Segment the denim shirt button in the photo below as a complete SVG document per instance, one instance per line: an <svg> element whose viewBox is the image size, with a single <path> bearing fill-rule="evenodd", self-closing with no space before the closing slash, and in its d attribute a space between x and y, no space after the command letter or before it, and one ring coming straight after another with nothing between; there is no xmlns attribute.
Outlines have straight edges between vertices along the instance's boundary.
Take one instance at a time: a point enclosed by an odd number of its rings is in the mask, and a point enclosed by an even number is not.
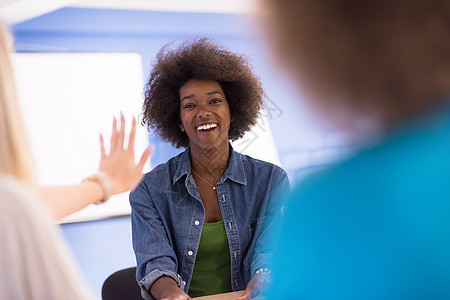
<svg viewBox="0 0 450 300"><path fill-rule="evenodd" d="M188 255L191 256L193 255L193 251L188 251Z"/></svg>
<svg viewBox="0 0 450 300"><path fill-rule="evenodd" d="M198 226L200 223L197 219L194 223L194 224Z"/></svg>

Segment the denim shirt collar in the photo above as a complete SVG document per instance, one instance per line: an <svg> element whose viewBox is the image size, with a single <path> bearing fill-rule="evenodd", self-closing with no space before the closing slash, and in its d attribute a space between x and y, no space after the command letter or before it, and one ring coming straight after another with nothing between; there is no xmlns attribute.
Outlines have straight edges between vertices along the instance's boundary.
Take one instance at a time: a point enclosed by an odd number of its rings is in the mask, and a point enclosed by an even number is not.
<svg viewBox="0 0 450 300"><path fill-rule="evenodd" d="M224 183L227 178L237 183L247 186L247 180L242 160L243 159L243 155L235 151L231 145L229 145L230 151L230 155L228 165L222 177L218 182L218 184ZM188 146L185 151L181 155L178 164L176 172L173 178L172 183L174 184L178 181L185 175L187 176L186 180L190 180L189 177L191 173L190 146Z"/></svg>

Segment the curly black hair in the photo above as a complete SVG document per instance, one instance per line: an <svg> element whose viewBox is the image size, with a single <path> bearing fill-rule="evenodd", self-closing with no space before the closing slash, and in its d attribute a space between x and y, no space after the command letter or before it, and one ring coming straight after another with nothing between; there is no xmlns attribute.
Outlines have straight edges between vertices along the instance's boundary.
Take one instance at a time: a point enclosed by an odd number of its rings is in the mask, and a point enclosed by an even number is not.
<svg viewBox="0 0 450 300"><path fill-rule="evenodd" d="M176 49L171 49L172 44L168 44L161 49L157 55L157 59L145 88L145 98L143 106L143 118L142 123L164 140L171 143L175 148L187 147L189 143L187 133L180 131L180 107L179 90L189 79L212 80L218 82L222 88L228 101L232 120L229 131L229 139L233 141L240 138L256 124L259 113L263 105L263 91L259 79L253 74L247 58L243 55L239 55L232 52L208 38L183 41Z"/></svg>

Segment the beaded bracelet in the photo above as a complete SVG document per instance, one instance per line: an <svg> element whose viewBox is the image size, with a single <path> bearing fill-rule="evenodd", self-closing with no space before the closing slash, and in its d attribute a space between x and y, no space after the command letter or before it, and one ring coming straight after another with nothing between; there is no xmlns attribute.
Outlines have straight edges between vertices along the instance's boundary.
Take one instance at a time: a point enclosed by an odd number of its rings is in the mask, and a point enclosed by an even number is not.
<svg viewBox="0 0 450 300"><path fill-rule="evenodd" d="M257 270L255 274L264 273L268 274L268 275L272 272L267 268L261 268Z"/></svg>
<svg viewBox="0 0 450 300"><path fill-rule="evenodd" d="M101 171L98 172L98 173L88 177L82 182L95 182L99 184L104 193L103 198L95 203L96 204L98 205L104 203L110 198L111 194L111 185L109 180L105 172Z"/></svg>

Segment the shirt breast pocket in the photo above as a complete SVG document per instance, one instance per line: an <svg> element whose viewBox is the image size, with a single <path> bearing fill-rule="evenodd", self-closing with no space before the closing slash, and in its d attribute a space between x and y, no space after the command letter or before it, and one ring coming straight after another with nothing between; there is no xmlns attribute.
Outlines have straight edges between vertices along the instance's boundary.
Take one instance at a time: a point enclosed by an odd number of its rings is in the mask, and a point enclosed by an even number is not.
<svg viewBox="0 0 450 300"><path fill-rule="evenodd" d="M253 252L255 245L256 241L255 238L257 239L259 235L261 230L263 229L265 219L265 216L264 216L257 218L256 221L248 225L248 230L250 239L249 248L248 254L243 261L244 265L248 265L249 263L249 259L250 261L253 256Z"/></svg>
<svg viewBox="0 0 450 300"><path fill-rule="evenodd" d="M265 219L265 216L263 216L258 218L257 218L256 222L253 223L248 225L249 234L252 239L256 231L261 228L263 224Z"/></svg>

